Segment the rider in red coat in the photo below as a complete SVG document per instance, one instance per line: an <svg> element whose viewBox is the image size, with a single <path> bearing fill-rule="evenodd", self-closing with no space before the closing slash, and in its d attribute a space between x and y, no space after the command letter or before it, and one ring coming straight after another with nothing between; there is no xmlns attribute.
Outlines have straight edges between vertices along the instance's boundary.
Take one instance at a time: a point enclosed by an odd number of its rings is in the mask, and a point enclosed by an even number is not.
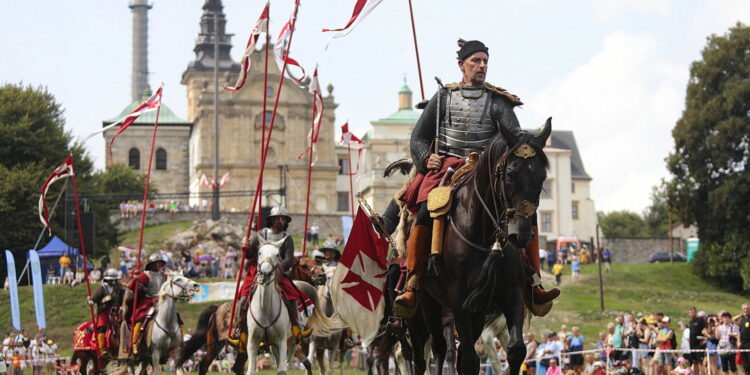
<svg viewBox="0 0 750 375"><path fill-rule="evenodd" d="M144 272L136 272L128 285L128 289L135 291L136 284L138 287L138 292L135 310L131 313L135 315L135 324L132 331L133 354L138 354L138 350L137 346L144 328L143 324L147 318L153 314L153 308L158 300L158 294L160 289L166 278L165 271L166 263L160 254L152 254L148 259Z"/></svg>
<svg viewBox="0 0 750 375"><path fill-rule="evenodd" d="M304 311L312 305L311 300L293 284L292 279L289 275L294 264L294 245L291 235L286 231L289 223L292 219L282 205L272 208L270 215L266 217L266 227L253 234L250 241L243 240L242 247L246 257L246 275L240 291L240 298L239 302L241 311L240 318L236 322L242 321L247 308L247 300L255 280L258 263L259 236L266 241L274 242L283 240L279 253L284 274L277 281L284 296L292 323L292 334L296 337L307 337L312 333L312 329L301 329L299 322L299 313ZM237 340L230 340L237 344Z"/></svg>

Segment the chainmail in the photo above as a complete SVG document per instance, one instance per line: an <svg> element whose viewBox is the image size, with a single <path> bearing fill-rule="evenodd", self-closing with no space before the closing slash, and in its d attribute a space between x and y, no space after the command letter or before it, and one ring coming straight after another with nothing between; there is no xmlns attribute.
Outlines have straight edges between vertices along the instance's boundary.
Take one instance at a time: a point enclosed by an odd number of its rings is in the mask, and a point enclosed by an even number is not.
<svg viewBox="0 0 750 375"><path fill-rule="evenodd" d="M426 160L434 151L434 145L436 130L437 92L430 100L427 105L412 131L410 143L410 150L413 162L419 173L427 173ZM503 126L510 132L514 134L519 134L523 131L513 110L514 105L511 101L504 97L489 91L487 92L493 96L489 105L488 112L490 118L497 127L499 133L499 126ZM444 119L446 106L450 91L442 88L439 92L440 96L440 119L442 123ZM440 155L447 155L442 146ZM476 99L484 102L485 98Z"/></svg>
<svg viewBox="0 0 750 375"><path fill-rule="evenodd" d="M279 254L284 271L286 272L290 270L294 264L293 253L294 255L294 244L291 235L285 231L275 233L268 227L261 229L257 234L266 241L275 242L280 240L286 237L286 239L279 250Z"/></svg>

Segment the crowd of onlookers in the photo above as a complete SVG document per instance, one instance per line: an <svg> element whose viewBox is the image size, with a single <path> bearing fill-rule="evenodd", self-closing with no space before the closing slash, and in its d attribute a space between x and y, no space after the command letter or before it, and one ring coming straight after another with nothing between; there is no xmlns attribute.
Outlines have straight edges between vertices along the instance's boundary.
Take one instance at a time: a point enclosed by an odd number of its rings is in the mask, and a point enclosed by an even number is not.
<svg viewBox="0 0 750 375"><path fill-rule="evenodd" d="M720 311L715 314L708 314L693 307L689 309L686 322L680 321L675 328L671 318L660 312L637 318L630 314L620 314L600 332L595 342L588 341L580 332L579 327L574 327L569 331L564 324L559 332L548 332L539 338L532 333L525 334L524 338L527 348L527 355L523 369L526 375L677 375L736 374L738 365L742 365L746 374L750 374L750 353L737 351L737 349L750 349L750 304L743 304L741 314L734 316L728 311Z"/></svg>
<svg viewBox="0 0 750 375"><path fill-rule="evenodd" d="M48 338L44 328L34 337L30 337L23 328L21 331L15 333L7 332L2 342L2 359L0 359L0 374L21 375L26 368L31 368L34 375L49 374L57 374L63 360L59 357L57 352L58 348L54 340Z"/></svg>

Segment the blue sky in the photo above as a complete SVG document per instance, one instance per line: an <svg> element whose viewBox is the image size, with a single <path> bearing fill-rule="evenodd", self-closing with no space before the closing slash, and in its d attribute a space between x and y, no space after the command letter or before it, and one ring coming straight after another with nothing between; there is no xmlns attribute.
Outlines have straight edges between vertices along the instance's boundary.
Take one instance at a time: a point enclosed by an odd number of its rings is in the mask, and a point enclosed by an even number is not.
<svg viewBox="0 0 750 375"><path fill-rule="evenodd" d="M446 83L460 79L454 56L457 38L480 39L491 48L488 81L520 96L525 104L517 113L524 127L534 128L552 115L554 129L574 130L586 169L593 178L592 195L598 210L632 209L639 212L648 205L650 188L666 175L664 159L672 149L671 129L683 110L685 90L691 62L698 59L708 34L722 34L737 21L750 22L750 2L744 0L598 0L557 1L539 0L413 0L427 95L431 96L436 88L432 77L439 76ZM101 121L115 116L130 102L131 38L131 16L127 1L82 0L78 1L4 2L0 44L0 82L19 82L47 86L65 108L68 128L79 138L101 128ZM291 54L310 71L317 62L322 86L335 85L337 124L349 119L355 133L367 131L370 121L389 115L397 109L397 93L405 74L417 98L419 91L406 0L385 0L349 37L333 40L327 52L323 50L327 37L319 29L342 26L350 15L354 0L303 0ZM199 29L202 0L154 0L150 16L149 54L150 82L153 87L165 82L164 101L179 115L185 117L186 95L179 78L194 54L192 48ZM234 33L232 54L236 61L264 3L258 0L224 0L228 31ZM292 9L293 0L272 0L271 31L274 37ZM97 136L86 144L98 167L103 167L104 141Z"/></svg>

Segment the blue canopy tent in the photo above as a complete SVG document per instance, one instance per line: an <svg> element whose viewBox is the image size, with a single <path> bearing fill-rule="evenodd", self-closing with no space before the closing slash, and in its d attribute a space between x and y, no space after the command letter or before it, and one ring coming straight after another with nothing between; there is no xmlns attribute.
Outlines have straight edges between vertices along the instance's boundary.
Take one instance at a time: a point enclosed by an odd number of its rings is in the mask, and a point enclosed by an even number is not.
<svg viewBox="0 0 750 375"><path fill-rule="evenodd" d="M37 250L40 259L51 258L57 259L67 252L70 258L73 259L78 256L79 250L63 242L58 236L54 236L42 249Z"/></svg>
<svg viewBox="0 0 750 375"><path fill-rule="evenodd" d="M37 251L42 267L42 275L45 284L47 277L47 272L50 267L54 269L56 275L59 275L60 269L58 261L61 256L66 253L71 258L73 270L79 265L82 265L82 257L79 256L79 249L69 245L56 236L55 236L42 248ZM93 270L93 265L89 260L88 268Z"/></svg>

